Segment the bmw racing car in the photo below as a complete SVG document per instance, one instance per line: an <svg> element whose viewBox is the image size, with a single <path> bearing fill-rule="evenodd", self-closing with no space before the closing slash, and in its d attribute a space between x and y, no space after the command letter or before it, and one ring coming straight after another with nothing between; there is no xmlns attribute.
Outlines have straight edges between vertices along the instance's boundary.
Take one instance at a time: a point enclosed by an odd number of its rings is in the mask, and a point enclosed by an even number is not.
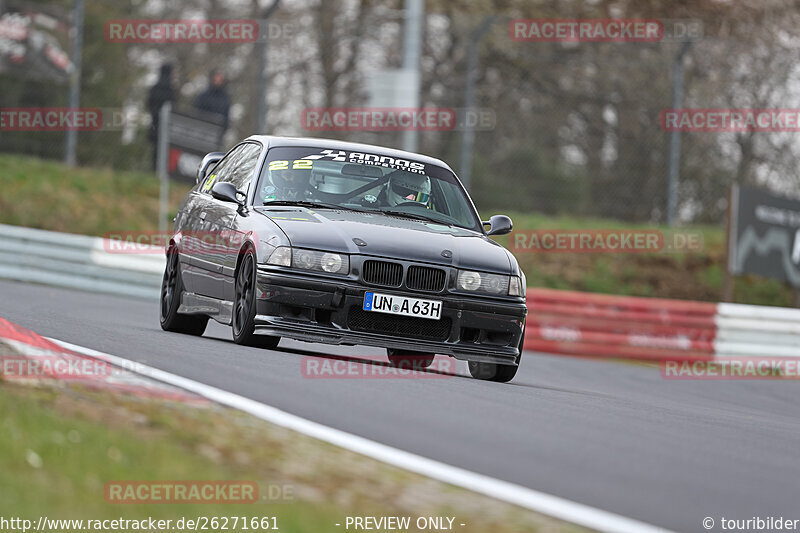
<svg viewBox="0 0 800 533"><path fill-rule="evenodd" d="M511 232L512 220L500 214L483 223L465 189L448 165L437 159L403 151L334 140L251 136L225 153L208 153L197 171L197 183L181 203L167 251L167 262L161 290L160 321L164 330L202 336L210 318L231 327L235 343L275 348L282 337L303 341L387 348L390 363L428 367L437 353L466 361L473 377L506 383L515 376L522 352L526 312L524 275L513 255L488 237Z"/></svg>

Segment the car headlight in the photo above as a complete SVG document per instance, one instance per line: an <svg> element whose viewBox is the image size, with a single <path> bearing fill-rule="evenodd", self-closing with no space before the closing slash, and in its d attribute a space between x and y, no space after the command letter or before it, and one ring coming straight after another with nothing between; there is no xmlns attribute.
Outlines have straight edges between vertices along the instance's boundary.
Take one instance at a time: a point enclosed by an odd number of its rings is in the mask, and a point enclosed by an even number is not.
<svg viewBox="0 0 800 533"><path fill-rule="evenodd" d="M508 294L509 288L509 276L505 275L492 274L469 271L459 271L456 285L459 290L496 295L504 295Z"/></svg>
<svg viewBox="0 0 800 533"><path fill-rule="evenodd" d="M349 256L342 254L295 248L282 246L275 249L268 259L267 264L281 266L290 266L297 269L320 271L335 274L347 274L349 271Z"/></svg>
<svg viewBox="0 0 800 533"><path fill-rule="evenodd" d="M276 248L271 254L266 263L270 265L280 266L284 266L288 267L291 266L291 248L289 247L282 246Z"/></svg>
<svg viewBox="0 0 800 533"><path fill-rule="evenodd" d="M520 277L516 276L511 276L510 281L508 295L511 296L526 297L526 289L524 281Z"/></svg>
<svg viewBox="0 0 800 533"><path fill-rule="evenodd" d="M323 271L331 273L341 273L344 262L342 255L333 253L323 253L320 259L320 265ZM345 274L349 268L344 268Z"/></svg>
<svg viewBox="0 0 800 533"><path fill-rule="evenodd" d="M464 271L460 271L458 276L457 283L459 289L464 290L470 291L474 291L480 288L481 282L481 278L480 274L476 272Z"/></svg>

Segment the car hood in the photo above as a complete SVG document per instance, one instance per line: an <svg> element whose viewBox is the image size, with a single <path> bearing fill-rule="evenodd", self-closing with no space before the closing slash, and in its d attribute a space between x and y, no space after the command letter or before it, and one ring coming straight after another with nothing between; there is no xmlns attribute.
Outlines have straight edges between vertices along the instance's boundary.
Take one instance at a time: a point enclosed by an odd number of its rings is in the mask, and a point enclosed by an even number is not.
<svg viewBox="0 0 800 533"><path fill-rule="evenodd" d="M292 246L354 254L359 254L455 266L460 268L502 273L512 273L510 255L504 248L481 233L446 225L391 216L342 210L312 209L296 207L256 208L259 213L272 219L285 233Z"/></svg>

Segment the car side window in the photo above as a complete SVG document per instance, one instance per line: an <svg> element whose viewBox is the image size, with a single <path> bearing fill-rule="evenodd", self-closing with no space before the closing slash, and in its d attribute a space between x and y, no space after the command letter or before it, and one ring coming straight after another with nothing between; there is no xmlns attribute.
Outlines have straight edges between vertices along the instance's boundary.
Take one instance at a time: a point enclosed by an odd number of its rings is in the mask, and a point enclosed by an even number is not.
<svg viewBox="0 0 800 533"><path fill-rule="evenodd" d="M219 181L230 181L229 177L235 169L240 159L241 154L248 148L249 144L241 144L235 148L223 159L218 164L205 180L201 188L201 192L209 194L214 184Z"/></svg>
<svg viewBox="0 0 800 533"><path fill-rule="evenodd" d="M237 159L233 166L232 171L223 177L219 178L221 181L225 181L233 183L237 189L247 194L253 177L253 173L261 153L261 146L254 143L246 143L242 151L237 155Z"/></svg>

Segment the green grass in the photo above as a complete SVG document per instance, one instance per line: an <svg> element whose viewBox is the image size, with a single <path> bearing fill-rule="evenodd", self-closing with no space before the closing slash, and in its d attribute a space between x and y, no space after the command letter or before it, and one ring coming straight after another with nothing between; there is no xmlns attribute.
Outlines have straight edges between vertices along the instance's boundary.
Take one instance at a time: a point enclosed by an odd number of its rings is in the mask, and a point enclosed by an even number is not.
<svg viewBox="0 0 800 533"><path fill-rule="evenodd" d="M68 169L60 163L10 155L0 155L0 165L4 168L2 182L3 192L0 196L0 223L100 236L113 231L153 231L157 229L158 197L159 183L154 174L114 171L107 169L82 168ZM696 253L620 254L516 253L531 285L544 287L616 294L712 301L721 300L725 231L719 226L692 226L684 230L702 233L704 244L703 250ZM553 217L530 213L507 213L512 217L516 230L547 229L658 229L667 232L669 228L594 218L561 216ZM737 278L735 285L735 301L743 303L790 306L792 302L792 291L780 282L751 276ZM174 213L191 184L172 182L169 212ZM508 237L498 237L498 241L507 246ZM494 213L483 212L484 219Z"/></svg>
<svg viewBox="0 0 800 533"><path fill-rule="evenodd" d="M336 531L347 516L456 516L463 532L584 531L578 527L417 475L272 425L240 412L212 405L198 407L46 382L35 386L0 381L0 516L37 520L41 515L54 519L171 519L205 517L275 517L281 532ZM106 502L104 488L109 481L161 481L222 480L256 482L265 496L273 486L273 495L253 504L115 504Z"/></svg>
<svg viewBox="0 0 800 533"><path fill-rule="evenodd" d="M197 422L208 424L199 431L179 435L172 422L153 416L135 422L130 415L121 418L131 425L126 428L117 423L103 423L103 409L86 404L76 407L74 398L60 398L65 394L74 394L65 390L43 389L12 390L5 385L0 387L0 471L0 500L4 514L34 519L40 516L62 519L111 519L120 517L138 519L150 516L163 519L175 519L182 516L279 516L280 529L288 531L318 531L332 524L337 515L332 507L324 505L314 506L313 511L302 502L240 505L222 504L187 505L175 504L111 504L104 501L105 482L127 480L248 480L264 483L268 481L240 467L217 463L198 453L187 453L187 447L196 446L200 434L213 431L214 416L202 417ZM82 408L88 412L77 413Z"/></svg>
<svg viewBox="0 0 800 533"><path fill-rule="evenodd" d="M515 253L527 276L529 286L637 296L670 298L716 302L722 297L725 232L721 226L695 226L672 229L665 226L641 224L631 224L618 221L591 218L549 217L537 214L507 213L513 219L515 231L556 229L563 230L583 229L588 230L641 229L660 230L669 240L675 231L701 235L703 245L700 251L677 253L664 252L641 254L548 253L522 252ZM753 276L741 276L735 280L735 301L742 303L787 306L792 306L792 290L780 282ZM496 238L501 244L509 246L509 236ZM494 213L482 213L484 219Z"/></svg>
<svg viewBox="0 0 800 533"><path fill-rule="evenodd" d="M57 162L10 155L0 155L0 168L4 169L0 182L3 190L0 196L0 223L18 225L64 232L101 236L109 231L130 230L154 230L158 228L158 207L159 183L155 174L113 171L109 169L81 168L68 168ZM170 209L173 214L191 184L172 181L170 189Z"/></svg>

